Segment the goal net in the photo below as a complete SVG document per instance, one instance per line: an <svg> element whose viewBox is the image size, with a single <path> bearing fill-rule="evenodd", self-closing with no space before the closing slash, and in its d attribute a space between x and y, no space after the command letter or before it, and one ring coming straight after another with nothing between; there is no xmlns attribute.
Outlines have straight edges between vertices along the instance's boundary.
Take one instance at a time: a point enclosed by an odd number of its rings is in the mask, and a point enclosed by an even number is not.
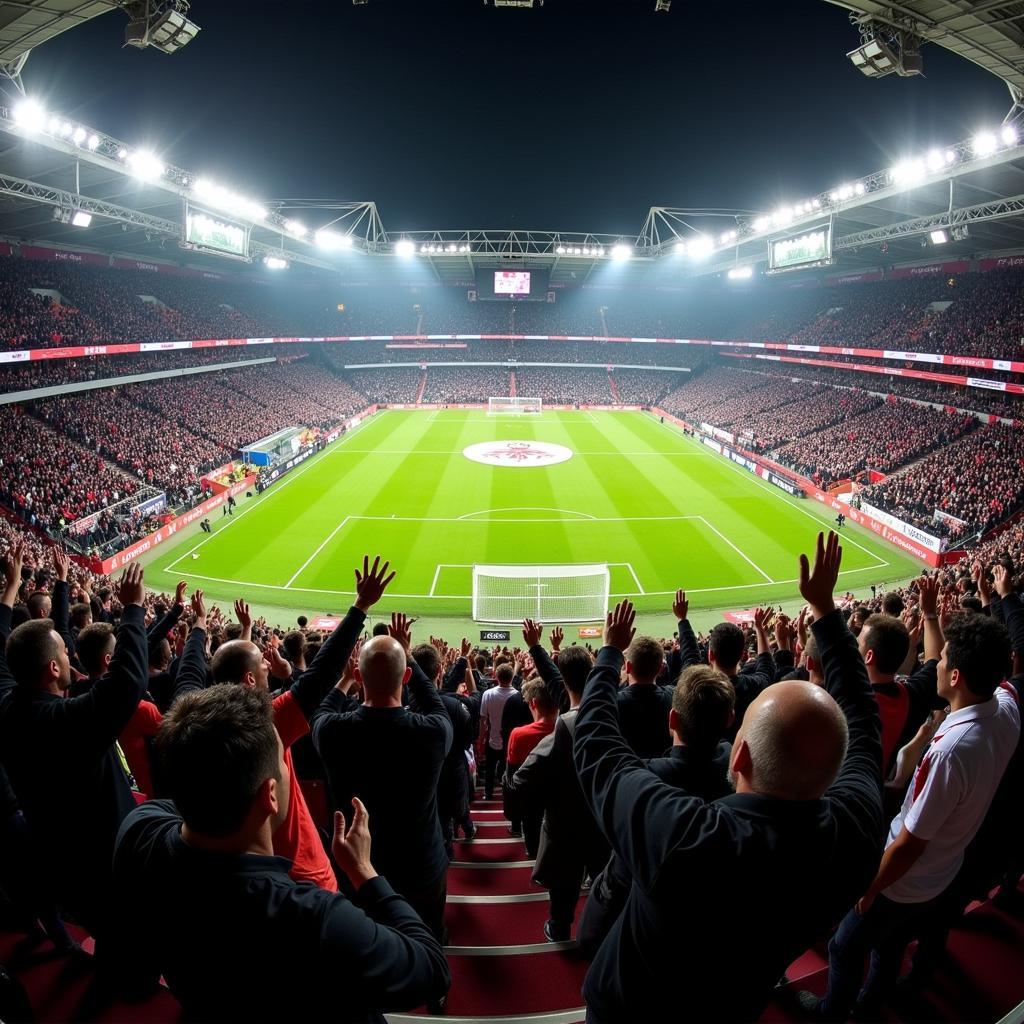
<svg viewBox="0 0 1024 1024"><path fill-rule="evenodd" d="M581 565L474 565L472 585L472 616L475 621L494 623L518 623L529 617L541 622L601 622L607 613L611 574L606 563Z"/></svg>
<svg viewBox="0 0 1024 1024"><path fill-rule="evenodd" d="M538 397L488 397L488 415L510 414L514 415L529 414L538 414L542 412L542 399Z"/></svg>

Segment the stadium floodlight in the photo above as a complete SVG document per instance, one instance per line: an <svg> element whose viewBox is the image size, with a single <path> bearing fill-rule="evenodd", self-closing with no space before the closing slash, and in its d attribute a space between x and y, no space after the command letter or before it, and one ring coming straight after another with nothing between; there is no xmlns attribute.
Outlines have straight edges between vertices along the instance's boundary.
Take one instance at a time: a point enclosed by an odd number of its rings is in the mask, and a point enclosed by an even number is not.
<svg viewBox="0 0 1024 1024"><path fill-rule="evenodd" d="M900 60L896 53L882 40L875 37L863 43L860 47L846 53L848 58L858 70L868 77L881 77L898 71L900 67Z"/></svg>
<svg viewBox="0 0 1024 1024"><path fill-rule="evenodd" d="M415 244L410 240L406 238L400 238L395 244L395 254L404 258L412 257L415 253Z"/></svg>
<svg viewBox="0 0 1024 1024"><path fill-rule="evenodd" d="M946 244L949 240L949 235L945 229L937 229L930 232L929 237L932 244L937 245Z"/></svg>
<svg viewBox="0 0 1024 1024"><path fill-rule="evenodd" d="M98 147L100 142L99 137L95 134L90 134L87 140L87 148L91 151L95 151Z"/></svg>
<svg viewBox="0 0 1024 1024"><path fill-rule="evenodd" d="M917 158L902 161L891 169L890 176L895 183L911 185L921 181L926 177L927 167L925 160Z"/></svg>
<svg viewBox="0 0 1024 1024"><path fill-rule="evenodd" d="M258 203L208 179L199 178L195 180L191 186L193 193L209 204L219 209L255 222L265 220L267 215L266 209Z"/></svg>
<svg viewBox="0 0 1024 1024"><path fill-rule="evenodd" d="M121 147L118 151L117 155L120 160L126 160L128 153L127 149Z"/></svg>
<svg viewBox="0 0 1024 1024"><path fill-rule="evenodd" d="M330 229L323 228L316 231L315 236L315 241L317 245L329 251L347 250L352 248L353 241L351 235L330 230Z"/></svg>
<svg viewBox="0 0 1024 1024"><path fill-rule="evenodd" d="M558 245L555 250L557 255L564 255L566 252L566 248L562 245Z"/></svg>
<svg viewBox="0 0 1024 1024"><path fill-rule="evenodd" d="M173 54L191 42L200 30L199 26L187 17L189 6L185 0L167 0L156 2L151 2L141 5L132 5L132 17L125 29L125 44L140 48L149 46L168 54ZM135 8L139 8L139 13L135 14Z"/></svg>
<svg viewBox="0 0 1024 1024"><path fill-rule="evenodd" d="M302 222L295 220L289 219L284 222L285 229L291 233L299 237L305 237L308 233L308 228Z"/></svg>
<svg viewBox="0 0 1024 1024"><path fill-rule="evenodd" d="M943 153L937 149L930 149L925 158L926 165L929 171L934 172L941 170L945 165L945 161Z"/></svg>
<svg viewBox="0 0 1024 1024"><path fill-rule="evenodd" d="M1012 124L1007 124L1002 129L1000 135L1003 144L1008 147L1015 146L1018 141L1018 136L1016 128Z"/></svg>
<svg viewBox="0 0 1024 1024"><path fill-rule="evenodd" d="M61 123L59 133L60 137L65 138L70 138L74 129L74 125L70 122L65 121Z"/></svg>
<svg viewBox="0 0 1024 1024"><path fill-rule="evenodd" d="M755 231L760 232L764 231L770 226L770 218L766 216L760 216L754 219L753 226Z"/></svg>
<svg viewBox="0 0 1024 1024"><path fill-rule="evenodd" d="M998 149L999 143L995 133L984 131L977 134L972 140L971 147L973 152L976 157L983 158L991 155Z"/></svg>
<svg viewBox="0 0 1024 1024"><path fill-rule="evenodd" d="M143 181L155 180L163 175L165 171L164 164L152 153L145 150L139 150L127 154L127 162L133 176Z"/></svg>
<svg viewBox="0 0 1024 1024"><path fill-rule="evenodd" d="M753 275L753 267L749 265L730 268L726 276L731 280L743 280L750 279Z"/></svg>
<svg viewBox="0 0 1024 1024"><path fill-rule="evenodd" d="M88 133L86 132L85 128L80 125L73 130L72 139L77 145L81 145L86 141Z"/></svg>
<svg viewBox="0 0 1024 1024"><path fill-rule="evenodd" d="M265 266L269 269L274 270L280 270L287 269L289 265L288 261L280 257L271 255L265 256L263 261Z"/></svg>
<svg viewBox="0 0 1024 1024"><path fill-rule="evenodd" d="M687 251L687 245L685 241L679 241L675 243L674 252L678 255L684 255Z"/></svg>
<svg viewBox="0 0 1024 1024"><path fill-rule="evenodd" d="M614 245L611 250L611 255L614 260L619 261L625 261L630 259L633 253L632 246L621 242Z"/></svg>
<svg viewBox="0 0 1024 1024"><path fill-rule="evenodd" d="M29 98L18 103L14 109L14 121L23 130L30 133L42 131L47 122L46 112L42 105L37 100Z"/></svg>
<svg viewBox="0 0 1024 1024"><path fill-rule="evenodd" d="M714 249L714 242L709 236L703 235L697 235L690 239L687 244L687 253L691 258L698 259L702 259L710 256Z"/></svg>
<svg viewBox="0 0 1024 1024"><path fill-rule="evenodd" d="M82 210L74 210L71 216L70 222L73 226L85 228L90 226L92 219L92 214Z"/></svg>

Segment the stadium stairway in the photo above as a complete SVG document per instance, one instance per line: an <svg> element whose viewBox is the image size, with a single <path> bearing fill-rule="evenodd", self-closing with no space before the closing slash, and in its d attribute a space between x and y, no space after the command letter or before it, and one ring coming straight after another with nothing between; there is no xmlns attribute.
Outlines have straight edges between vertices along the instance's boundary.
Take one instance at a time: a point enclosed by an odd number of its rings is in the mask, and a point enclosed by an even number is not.
<svg viewBox="0 0 1024 1024"><path fill-rule="evenodd" d="M582 1024L586 1016L580 991L586 967L573 942L549 943L542 936L548 908L546 891L531 882L532 866L521 839L510 837L500 800L485 801L479 793L472 806L477 838L459 842L448 875L448 956L453 982L444 1016L428 1016L424 1010L387 1014L388 1024ZM1012 913L998 909L990 902L975 904L951 933L946 962L927 994L885 1012L884 1024L906 1021L999 1021L1020 1002L1024 962L1024 892L1020 890ZM95 1021L111 1024L145 1021L149 1024L169 1024L183 1020L181 1008L165 988L136 1004L99 997L91 963L92 939L72 928L85 950L83 955L58 955L47 942L0 926L0 963L24 986L37 1021ZM827 957L823 946L805 952L787 971L788 984L778 988L760 1020L764 1024L805 1020L796 1005L796 990L806 988L821 994L827 980Z"/></svg>
<svg viewBox="0 0 1024 1024"><path fill-rule="evenodd" d="M608 376L609 387L614 398L615 403L619 405L623 404L619 390L613 373L609 371Z"/></svg>
<svg viewBox="0 0 1024 1024"><path fill-rule="evenodd" d="M422 401L422 397L426 387L427 381L427 371L423 370L421 374L418 385L415 401L414 405L420 405Z"/></svg>
<svg viewBox="0 0 1024 1024"><path fill-rule="evenodd" d="M517 383L515 371L510 371L509 394L510 397L517 397Z"/></svg>

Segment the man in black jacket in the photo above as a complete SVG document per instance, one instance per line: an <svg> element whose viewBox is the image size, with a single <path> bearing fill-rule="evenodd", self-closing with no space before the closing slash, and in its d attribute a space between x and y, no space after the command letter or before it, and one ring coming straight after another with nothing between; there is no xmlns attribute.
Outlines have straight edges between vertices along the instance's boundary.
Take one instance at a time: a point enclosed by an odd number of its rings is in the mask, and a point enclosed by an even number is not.
<svg viewBox="0 0 1024 1024"><path fill-rule="evenodd" d="M378 868L410 903L439 940L443 940L447 861L437 808L437 787L444 761L452 743L452 726L436 688L411 657L411 634L406 616L393 614L389 637L374 637L361 648L356 679L363 685L364 704L357 706L335 688L310 717L314 745L324 763L335 808L346 812L355 796L361 799L375 819L374 859ZM406 682L418 712L402 707L402 687Z"/></svg>
<svg viewBox="0 0 1024 1024"><path fill-rule="evenodd" d="M367 812L356 799L351 827L336 813L332 851L354 894L352 899L288 877L289 861L273 854L273 837L285 818L291 797L289 775L267 693L231 684L221 684L180 697L162 723L155 747L172 801L147 801L126 818L119 833L114 865L119 924L134 942L125 957L137 976L153 983L162 974L190 1020L278 1020L383 1021L383 1011L411 1009L446 992L451 980L440 946L412 909L373 868ZM267 951L272 951L274 982L268 975Z"/></svg>
<svg viewBox="0 0 1024 1024"><path fill-rule="evenodd" d="M469 767L466 755L475 737L471 716L466 706L453 694L441 691L439 696L451 723L453 734L452 744L444 761L437 788L437 805L445 848L449 858L453 858L455 827L466 824L469 812ZM438 650L430 643L416 645L411 652L412 658L436 687L440 687L442 664ZM414 700L410 700L408 709L416 713L420 709ZM472 838L472 831L466 838Z"/></svg>
<svg viewBox="0 0 1024 1024"><path fill-rule="evenodd" d="M568 692L570 709L559 716L554 732L539 743L513 777L512 787L518 798L542 810L543 818L533 880L549 889L550 915L544 926L545 937L552 942L569 940L584 875L596 876L608 859L609 847L584 799L572 758L573 733L578 705L593 661L585 647L571 646L557 653L557 663L540 644L542 632L540 625L528 619L524 624L524 637L537 670L553 696Z"/></svg>
<svg viewBox="0 0 1024 1024"><path fill-rule="evenodd" d="M745 672L740 671L746 648L746 641L742 630L733 623L720 623L711 630L708 649L708 663L724 672L732 681L736 695L735 720L726 737L730 742L734 739L749 705L758 695L776 680L776 669L766 628L770 613L769 609L757 608L754 614L754 624L757 641L757 658L751 671ZM685 591L678 590L673 605L673 612L679 623L678 631L680 647L678 662L680 669L703 663L692 626L688 620L688 602Z"/></svg>
<svg viewBox="0 0 1024 1024"><path fill-rule="evenodd" d="M658 684L664 664L664 652L660 643L652 637L634 637L625 655L625 666L628 684L620 689L617 696L618 713L623 737L637 756L645 759L663 756L670 746L669 719L672 697L671 687Z"/></svg>
<svg viewBox="0 0 1024 1024"><path fill-rule="evenodd" d="M827 542L819 535L814 570L801 556L800 589L816 620L813 626L824 665L827 691L806 682L777 683L750 703L733 747L730 770L737 792L711 804L666 785L634 755L622 737L614 702L623 655L633 637L633 607L625 601L608 616L604 644L586 687L576 722L573 754L587 800L633 880L626 906L599 950L583 984L590 1022L675 1020L683 998L691 1019L756 1020L785 968L847 910L871 879L880 856L881 794L879 716L855 642L832 600L842 553L832 533Z"/></svg>
<svg viewBox="0 0 1024 1024"><path fill-rule="evenodd" d="M685 668L672 694L670 725L674 743L668 756L647 761L647 768L666 784L709 803L727 795L731 790L728 772L731 758L731 744L722 739L734 721L735 692L729 679L718 669L704 665ZM596 875L578 928L577 939L584 954L592 958L624 907L632 882L628 869L620 857L613 855L600 875Z"/></svg>
<svg viewBox="0 0 1024 1024"><path fill-rule="evenodd" d="M97 952L101 954L108 937L108 903L114 842L120 823L135 805L123 756L116 740L134 714L147 684L147 654L143 604L145 593L142 567L134 563L125 570L117 589L123 610L114 653L107 672L83 696L66 697L72 678L66 645L49 620L30 621L9 632L10 617L16 592L11 590L11 579L20 580L23 549L18 548L3 566L9 584L0 603L0 636L6 639L6 652L0 656L0 748L7 773L36 839L60 901L98 940Z"/></svg>

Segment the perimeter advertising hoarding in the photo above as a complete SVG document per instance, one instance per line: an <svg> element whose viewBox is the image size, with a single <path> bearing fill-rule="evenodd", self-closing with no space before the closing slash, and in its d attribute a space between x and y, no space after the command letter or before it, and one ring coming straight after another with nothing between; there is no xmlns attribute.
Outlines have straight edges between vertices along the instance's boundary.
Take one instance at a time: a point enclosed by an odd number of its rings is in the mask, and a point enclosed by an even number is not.
<svg viewBox="0 0 1024 1024"><path fill-rule="evenodd" d="M769 273L797 270L830 265L832 261L832 239L831 226L826 224L786 238L771 240L769 244Z"/></svg>

